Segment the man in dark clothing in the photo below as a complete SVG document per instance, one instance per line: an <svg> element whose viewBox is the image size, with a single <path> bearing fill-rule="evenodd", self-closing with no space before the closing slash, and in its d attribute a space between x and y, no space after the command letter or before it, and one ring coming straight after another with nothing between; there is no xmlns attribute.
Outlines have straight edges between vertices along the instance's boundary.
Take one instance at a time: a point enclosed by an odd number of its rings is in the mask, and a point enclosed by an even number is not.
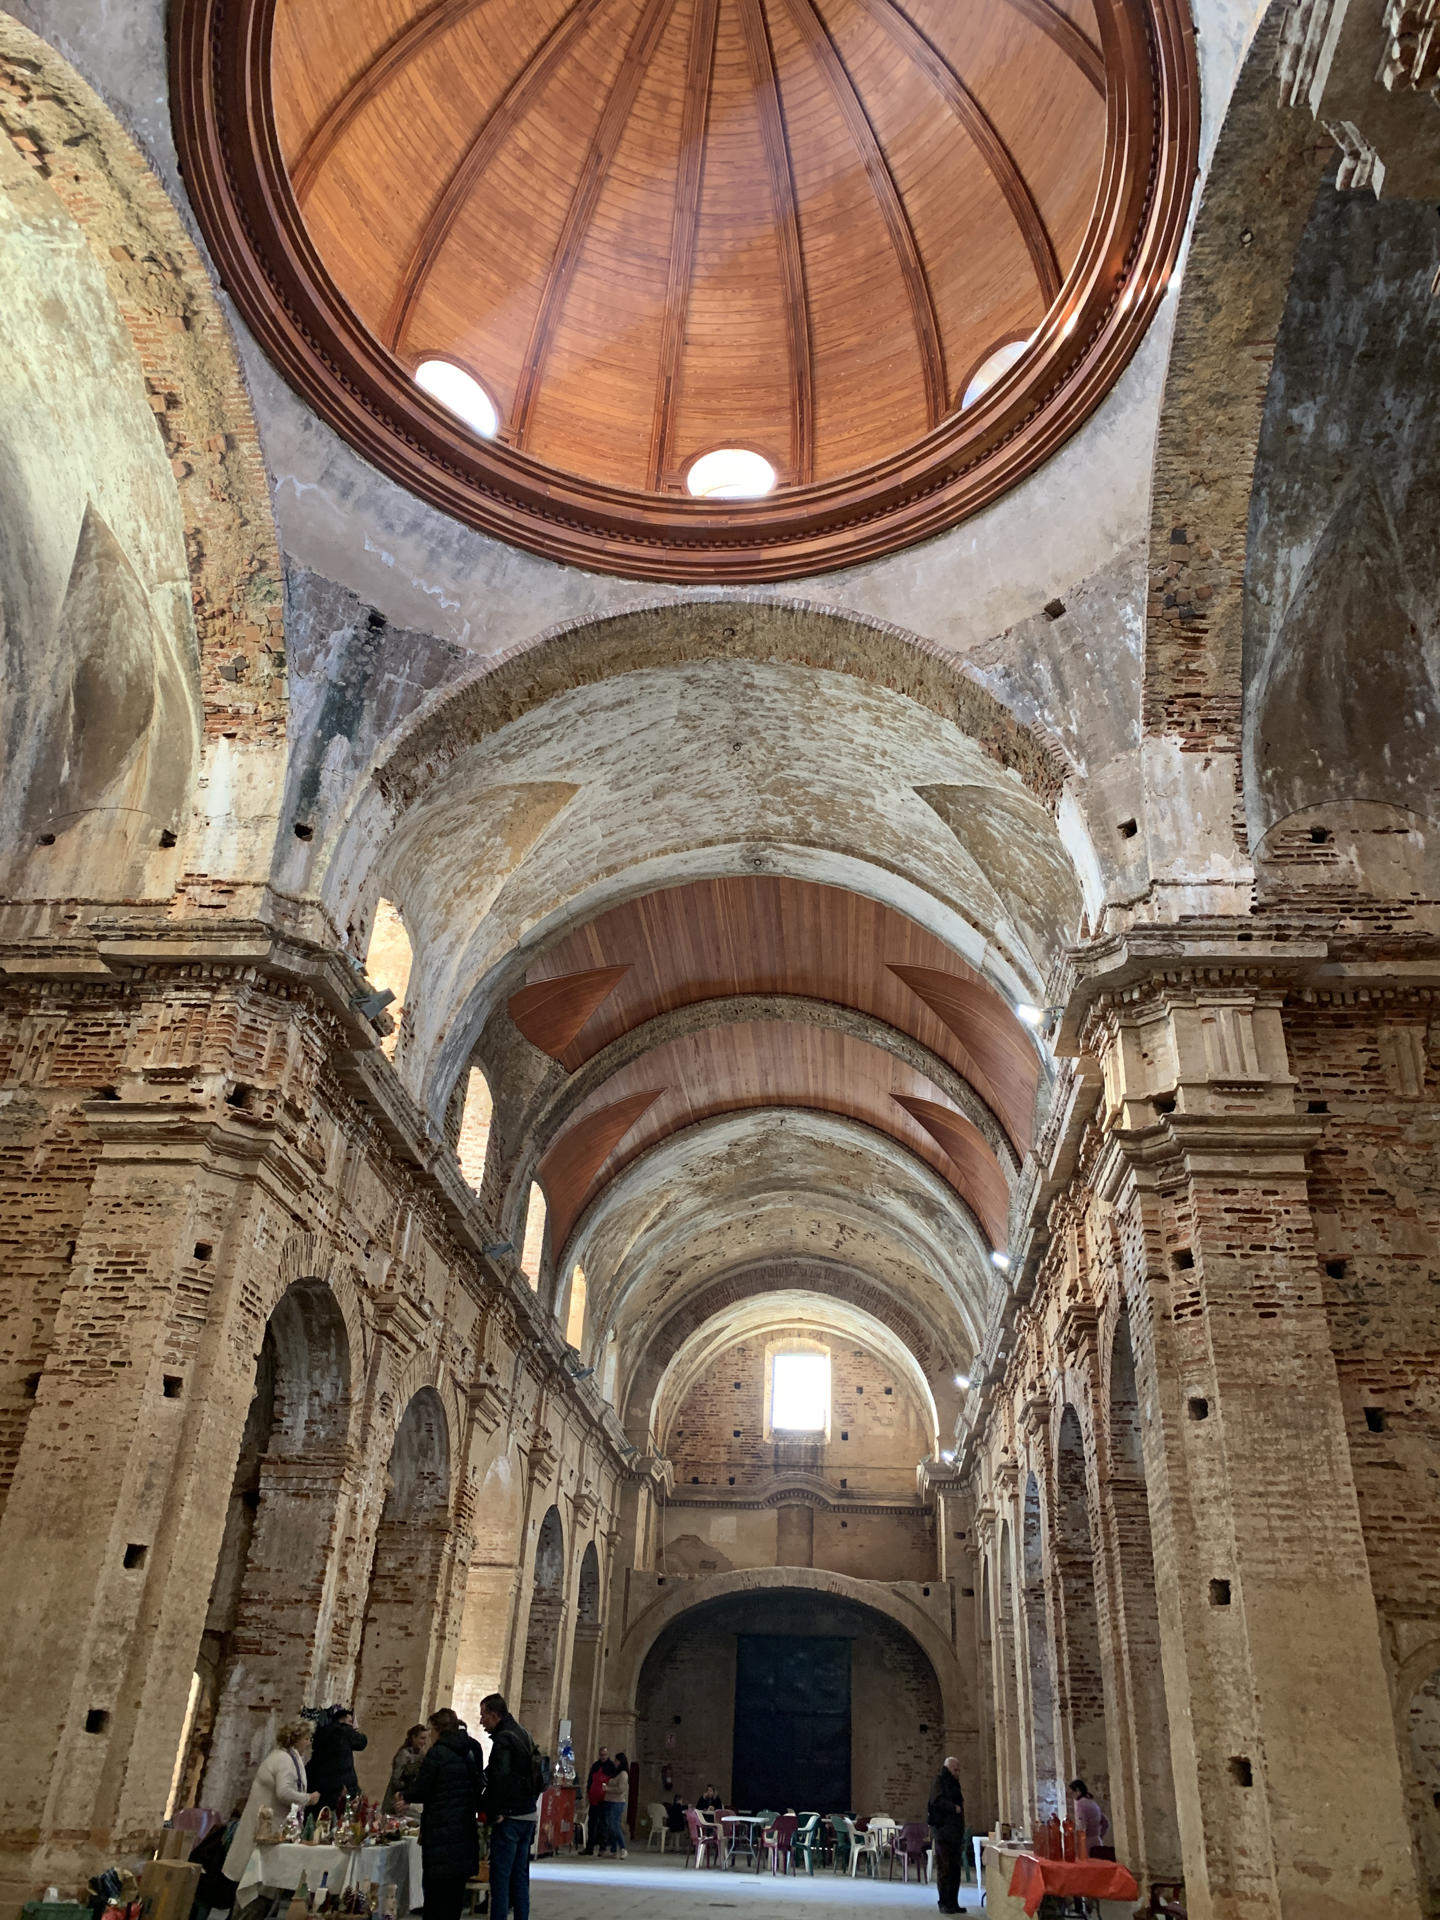
<svg viewBox="0 0 1440 1920"><path fill-rule="evenodd" d="M952 1756L947 1758L932 1787L926 1818L933 1831L935 1868L938 1890L938 1910L946 1915L959 1913L958 1896L963 1867L966 1835L963 1794L959 1777L959 1760Z"/></svg>
<svg viewBox="0 0 1440 1920"><path fill-rule="evenodd" d="M420 1805L425 1920L458 1920L464 1906L467 1882L475 1876L479 1861L478 1816L483 1800L485 1779L478 1744L464 1731L452 1709L441 1709L430 1716L431 1744L420 1763L408 1800Z"/></svg>
<svg viewBox="0 0 1440 1920"><path fill-rule="evenodd" d="M604 1820L602 1809L605 1779L611 1771L609 1749L602 1747L588 1774L585 1798L586 1838L584 1853L593 1857Z"/></svg>
<svg viewBox="0 0 1440 1920"><path fill-rule="evenodd" d="M509 1712L504 1696L492 1693L481 1702L481 1721L492 1742L486 1774L484 1808L490 1832L491 1920L529 1920L529 1866L538 1817L537 1757L534 1742Z"/></svg>
<svg viewBox="0 0 1440 1920"><path fill-rule="evenodd" d="M351 1710L335 1704L317 1715L311 1757L307 1767L308 1785L318 1796L318 1806L337 1811L342 1797L346 1795L353 1801L359 1797L359 1786L353 1755L368 1745L368 1738L356 1729Z"/></svg>

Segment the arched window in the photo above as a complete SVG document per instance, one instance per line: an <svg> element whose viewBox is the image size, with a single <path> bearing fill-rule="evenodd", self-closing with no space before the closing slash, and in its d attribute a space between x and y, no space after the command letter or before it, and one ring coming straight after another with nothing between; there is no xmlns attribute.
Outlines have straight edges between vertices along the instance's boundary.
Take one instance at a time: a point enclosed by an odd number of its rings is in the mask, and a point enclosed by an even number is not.
<svg viewBox="0 0 1440 1920"><path fill-rule="evenodd" d="M389 900L381 899L377 906L366 961L366 973L377 988L390 990L395 997L386 1010L394 1022L394 1030L382 1039L382 1049L388 1058L394 1060L400 1035L404 1006L413 959L412 946L398 908Z"/></svg>
<svg viewBox="0 0 1440 1920"><path fill-rule="evenodd" d="M457 1147L457 1157L462 1174L472 1190L478 1193L482 1185L493 1113L493 1104L489 1085L479 1067L472 1067L469 1072Z"/></svg>
<svg viewBox="0 0 1440 1920"><path fill-rule="evenodd" d="M1029 337L1008 340L991 351L975 370L966 385L961 400L961 411L972 406L1017 363L1029 344Z"/></svg>
<svg viewBox="0 0 1440 1920"><path fill-rule="evenodd" d="M587 1283L583 1268L577 1264L572 1273L566 1329L566 1342L579 1352L583 1342L586 1309Z"/></svg>
<svg viewBox="0 0 1440 1920"><path fill-rule="evenodd" d="M760 498L774 489L777 475L771 463L755 451L739 448L722 448L702 455L690 466L686 478L687 489L693 497L716 500Z"/></svg>
<svg viewBox="0 0 1440 1920"><path fill-rule="evenodd" d="M499 428L499 412L491 396L473 376L452 362L435 357L421 362L415 370L414 378L417 384L481 437L494 438Z"/></svg>
<svg viewBox="0 0 1440 1920"><path fill-rule="evenodd" d="M533 1289L538 1291L547 1217L546 1201L540 1185L536 1182L531 1185L526 1217L524 1239L520 1262L521 1268Z"/></svg>

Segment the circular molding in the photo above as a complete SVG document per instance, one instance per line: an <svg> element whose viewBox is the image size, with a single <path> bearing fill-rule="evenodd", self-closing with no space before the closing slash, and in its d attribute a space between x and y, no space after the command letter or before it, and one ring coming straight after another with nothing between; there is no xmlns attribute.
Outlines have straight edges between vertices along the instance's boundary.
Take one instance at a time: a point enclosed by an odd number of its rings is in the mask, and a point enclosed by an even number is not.
<svg viewBox="0 0 1440 1920"><path fill-rule="evenodd" d="M965 412L952 414L913 444L867 467L821 483L788 487L755 502L714 503L620 488L559 471L512 446L477 440L422 391L353 313L308 234L284 163L269 82L277 0L178 0L170 35L175 135L190 198L223 280L263 348L292 385L358 452L407 489L465 524L555 561L634 578L696 583L784 580L868 561L938 533L992 502L1055 452L1101 402L1133 354L1162 297L1181 242L1196 168L1199 86L1186 0L1095 0L1107 86L1105 152L1095 210L1080 254L1021 363Z"/></svg>

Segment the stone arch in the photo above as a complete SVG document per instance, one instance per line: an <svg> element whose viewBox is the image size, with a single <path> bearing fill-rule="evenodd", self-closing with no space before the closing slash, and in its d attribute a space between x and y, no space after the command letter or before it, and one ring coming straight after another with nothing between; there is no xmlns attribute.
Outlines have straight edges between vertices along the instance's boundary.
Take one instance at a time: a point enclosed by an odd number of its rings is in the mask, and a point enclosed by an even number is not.
<svg viewBox="0 0 1440 1920"><path fill-rule="evenodd" d="M384 1791L391 1753L402 1743L406 1730L435 1705L440 1624L450 1556L451 1453L449 1422L439 1394L427 1385L409 1398L397 1429L385 1475L385 1495L377 1530L362 1623L355 1690L355 1715L371 1740L361 1765L362 1785L372 1796Z"/></svg>
<svg viewBox="0 0 1440 1920"><path fill-rule="evenodd" d="M1060 1411L1055 1440L1055 1507L1052 1530L1055 1589L1058 1601L1058 1690L1066 1777L1082 1776L1104 1804L1109 1791L1106 1700L1101 1656L1094 1531L1089 1492L1086 1448L1080 1418L1074 1405L1066 1402Z"/></svg>
<svg viewBox="0 0 1440 1920"><path fill-rule="evenodd" d="M586 1543L580 1562L576 1583L575 1622L569 1692L569 1711L573 1727L572 1736L580 1777L583 1781L593 1749L598 1710L597 1689L600 1674L603 1631L603 1596L600 1557L594 1538Z"/></svg>
<svg viewBox="0 0 1440 1920"><path fill-rule="evenodd" d="M8 713L0 721L36 749L7 755L17 893L169 896L187 871L262 881L270 865L283 770L284 687L281 567L251 409L229 330L210 279L174 205L116 118L56 51L7 15L0 18L0 78L4 81L3 164L12 211L30 204L46 222L48 267L72 283L43 290L67 322L50 352L48 385L34 388L32 412L53 417L31 462L7 430L3 521L19 548L5 560ZM87 421L108 421L103 458L87 454ZM34 258L23 276L7 275L12 295L37 285ZM47 330L42 316L15 310L34 341ZM13 383L25 380L25 357L6 352ZM228 811L243 784L244 818ZM56 386L66 395L63 413L47 397Z"/></svg>
<svg viewBox="0 0 1440 1920"><path fill-rule="evenodd" d="M536 1532L531 1598L521 1683L520 1720L547 1751L553 1744L562 1625L566 1601L566 1556L564 1531L558 1506L551 1505L544 1514Z"/></svg>
<svg viewBox="0 0 1440 1920"><path fill-rule="evenodd" d="M1440 1892L1440 1641L1431 1640L1414 1650L1400 1666L1395 1682L1398 1741L1417 1867L1423 1890L1433 1904Z"/></svg>
<svg viewBox="0 0 1440 1920"><path fill-rule="evenodd" d="M490 1438L488 1459L483 1452L471 1461L474 1491L471 1503L472 1559L467 1575L459 1629L453 1705L472 1726L478 1725L480 1702L488 1692L507 1690L507 1652L524 1542L525 1473L516 1443L502 1423Z"/></svg>
<svg viewBox="0 0 1440 1920"><path fill-rule="evenodd" d="M327 1678L331 1616L348 1478L348 1438L352 1419L351 1352L345 1324L332 1290L318 1279L301 1278L287 1286L267 1320L257 1361L256 1390L247 1416L201 1647L202 1696L194 1718L188 1775L203 1774L204 1804L228 1807L271 1741L277 1726Z"/></svg>
<svg viewBox="0 0 1440 1920"><path fill-rule="evenodd" d="M1003 1818L1019 1826L1027 1820L1024 1729L1022 1725L1019 1674L1020 1645L1014 1536L1009 1516L1001 1521L997 1554L997 1582L995 1628L992 1644L996 1671L997 1753L999 1761L999 1802Z"/></svg>

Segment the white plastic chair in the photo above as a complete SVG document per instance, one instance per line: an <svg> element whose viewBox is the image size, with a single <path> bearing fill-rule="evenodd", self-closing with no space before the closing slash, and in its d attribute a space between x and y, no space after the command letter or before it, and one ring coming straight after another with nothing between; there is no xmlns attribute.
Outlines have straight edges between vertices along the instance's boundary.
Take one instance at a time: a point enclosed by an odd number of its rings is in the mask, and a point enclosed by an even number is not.
<svg viewBox="0 0 1440 1920"><path fill-rule="evenodd" d="M663 1803L647 1803L647 1810L650 1826L648 1846L653 1849L658 1833L659 1841L659 1850L664 1854L668 1831L668 1818L667 1811Z"/></svg>
<svg viewBox="0 0 1440 1920"><path fill-rule="evenodd" d="M854 1819L847 1815L844 1819L850 1845L849 1874L852 1879L856 1877L860 1861L863 1857L868 1863L868 1869L873 1877L878 1877L879 1848L880 1836L872 1825L865 1831L858 1830Z"/></svg>

